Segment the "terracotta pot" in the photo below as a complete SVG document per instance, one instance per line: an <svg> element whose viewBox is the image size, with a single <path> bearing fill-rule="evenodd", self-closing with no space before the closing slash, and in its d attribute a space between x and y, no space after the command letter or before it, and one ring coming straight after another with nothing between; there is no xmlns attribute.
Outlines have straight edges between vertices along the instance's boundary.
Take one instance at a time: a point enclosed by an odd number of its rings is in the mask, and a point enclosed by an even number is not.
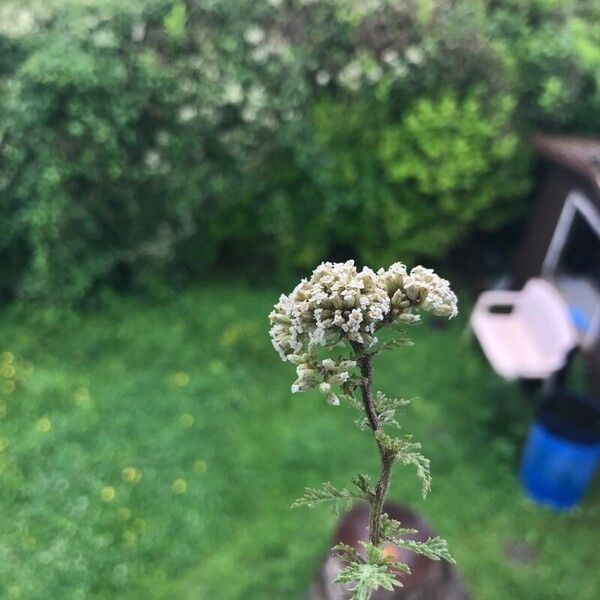
<svg viewBox="0 0 600 600"><path fill-rule="evenodd" d="M403 588L398 588L393 592L379 590L373 594L372 600L468 600L468 595L455 568L445 561L435 561L405 549L389 544L387 551L394 554L397 560L408 565L411 570L411 574L399 574L398 578L403 584ZM343 562L329 554L322 562L316 574L307 600L346 600L351 596L345 586L332 583L343 568ZM332 539L331 546L341 542L355 547L360 553L364 554L364 550L359 541L367 539L369 508L366 504L359 504L344 515L338 523ZM426 521L416 513L402 504L386 503L384 511L391 517L401 522L403 527L415 529L419 532L405 538L423 541L436 535Z"/></svg>

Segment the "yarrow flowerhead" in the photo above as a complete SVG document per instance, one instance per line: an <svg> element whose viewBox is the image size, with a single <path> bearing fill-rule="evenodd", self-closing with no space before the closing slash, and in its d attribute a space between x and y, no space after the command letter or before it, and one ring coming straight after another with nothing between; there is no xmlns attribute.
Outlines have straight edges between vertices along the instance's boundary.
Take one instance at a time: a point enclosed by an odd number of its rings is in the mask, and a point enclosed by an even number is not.
<svg viewBox="0 0 600 600"><path fill-rule="evenodd" d="M356 347L371 347L376 341L375 332L381 327L394 323L410 323L420 320L414 309L427 310L438 316L453 317L457 312L457 300L447 281L436 275L432 270L419 266L409 272L402 263L395 263L387 269L382 268L375 272L366 266L359 271L352 260L342 263L324 262L316 268L309 279L303 279L289 295L282 294L269 317L271 327L270 334L273 345L283 360L296 364L298 378L292 387L294 393L317 387L334 404L340 403L330 386L343 384L350 376L349 370L356 366L355 362L327 359L319 363L316 358L316 350L318 346L330 348L350 343Z"/></svg>
<svg viewBox="0 0 600 600"><path fill-rule="evenodd" d="M405 279L404 286L404 290L407 296L413 305L439 316L453 318L457 313L457 300L455 295L450 288L449 282L435 274L433 270L425 268L421 266L417 266L411 270L410 276Z"/></svg>

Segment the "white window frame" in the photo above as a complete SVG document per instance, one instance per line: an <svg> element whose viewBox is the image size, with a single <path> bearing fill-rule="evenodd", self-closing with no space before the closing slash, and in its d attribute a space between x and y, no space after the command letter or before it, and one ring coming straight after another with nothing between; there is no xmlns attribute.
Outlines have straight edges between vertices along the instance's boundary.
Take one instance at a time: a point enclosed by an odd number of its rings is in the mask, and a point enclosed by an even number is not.
<svg viewBox="0 0 600 600"><path fill-rule="evenodd" d="M590 200L583 192L576 190L569 193L565 202L542 266L542 275L549 279L554 279L560 258L567 241L576 216L580 214L600 239L600 213ZM598 307L592 318L587 332L581 341L583 347L591 346L596 342L600 333L600 307Z"/></svg>

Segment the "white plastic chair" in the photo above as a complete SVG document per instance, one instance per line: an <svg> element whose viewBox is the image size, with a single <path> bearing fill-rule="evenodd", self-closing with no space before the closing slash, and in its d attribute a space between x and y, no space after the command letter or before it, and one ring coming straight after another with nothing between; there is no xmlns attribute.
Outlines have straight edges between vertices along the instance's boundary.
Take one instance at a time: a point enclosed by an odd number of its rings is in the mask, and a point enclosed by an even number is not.
<svg viewBox="0 0 600 600"><path fill-rule="evenodd" d="M577 333L570 320L567 306L560 294L550 283L542 279L535 278L528 281L521 291L510 291L496 290L484 292L479 296L470 319L470 325L493 369L505 379L512 380L519 378L546 379L565 366L570 352L577 343Z"/></svg>

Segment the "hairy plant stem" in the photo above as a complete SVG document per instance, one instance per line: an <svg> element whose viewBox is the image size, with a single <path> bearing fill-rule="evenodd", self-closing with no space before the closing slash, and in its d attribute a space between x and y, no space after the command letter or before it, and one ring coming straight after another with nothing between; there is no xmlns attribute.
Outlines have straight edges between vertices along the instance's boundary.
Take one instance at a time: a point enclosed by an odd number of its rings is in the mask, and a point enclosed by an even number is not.
<svg viewBox="0 0 600 600"><path fill-rule="evenodd" d="M374 405L372 389L373 369L373 356L369 354L359 354L357 360L362 376L360 387L362 402L369 425L373 432L380 456L380 475L372 496L369 521L369 539L376 547L382 542L381 523L385 499L389 488L394 459L394 454L382 446L376 435L381 429L378 415Z"/></svg>

